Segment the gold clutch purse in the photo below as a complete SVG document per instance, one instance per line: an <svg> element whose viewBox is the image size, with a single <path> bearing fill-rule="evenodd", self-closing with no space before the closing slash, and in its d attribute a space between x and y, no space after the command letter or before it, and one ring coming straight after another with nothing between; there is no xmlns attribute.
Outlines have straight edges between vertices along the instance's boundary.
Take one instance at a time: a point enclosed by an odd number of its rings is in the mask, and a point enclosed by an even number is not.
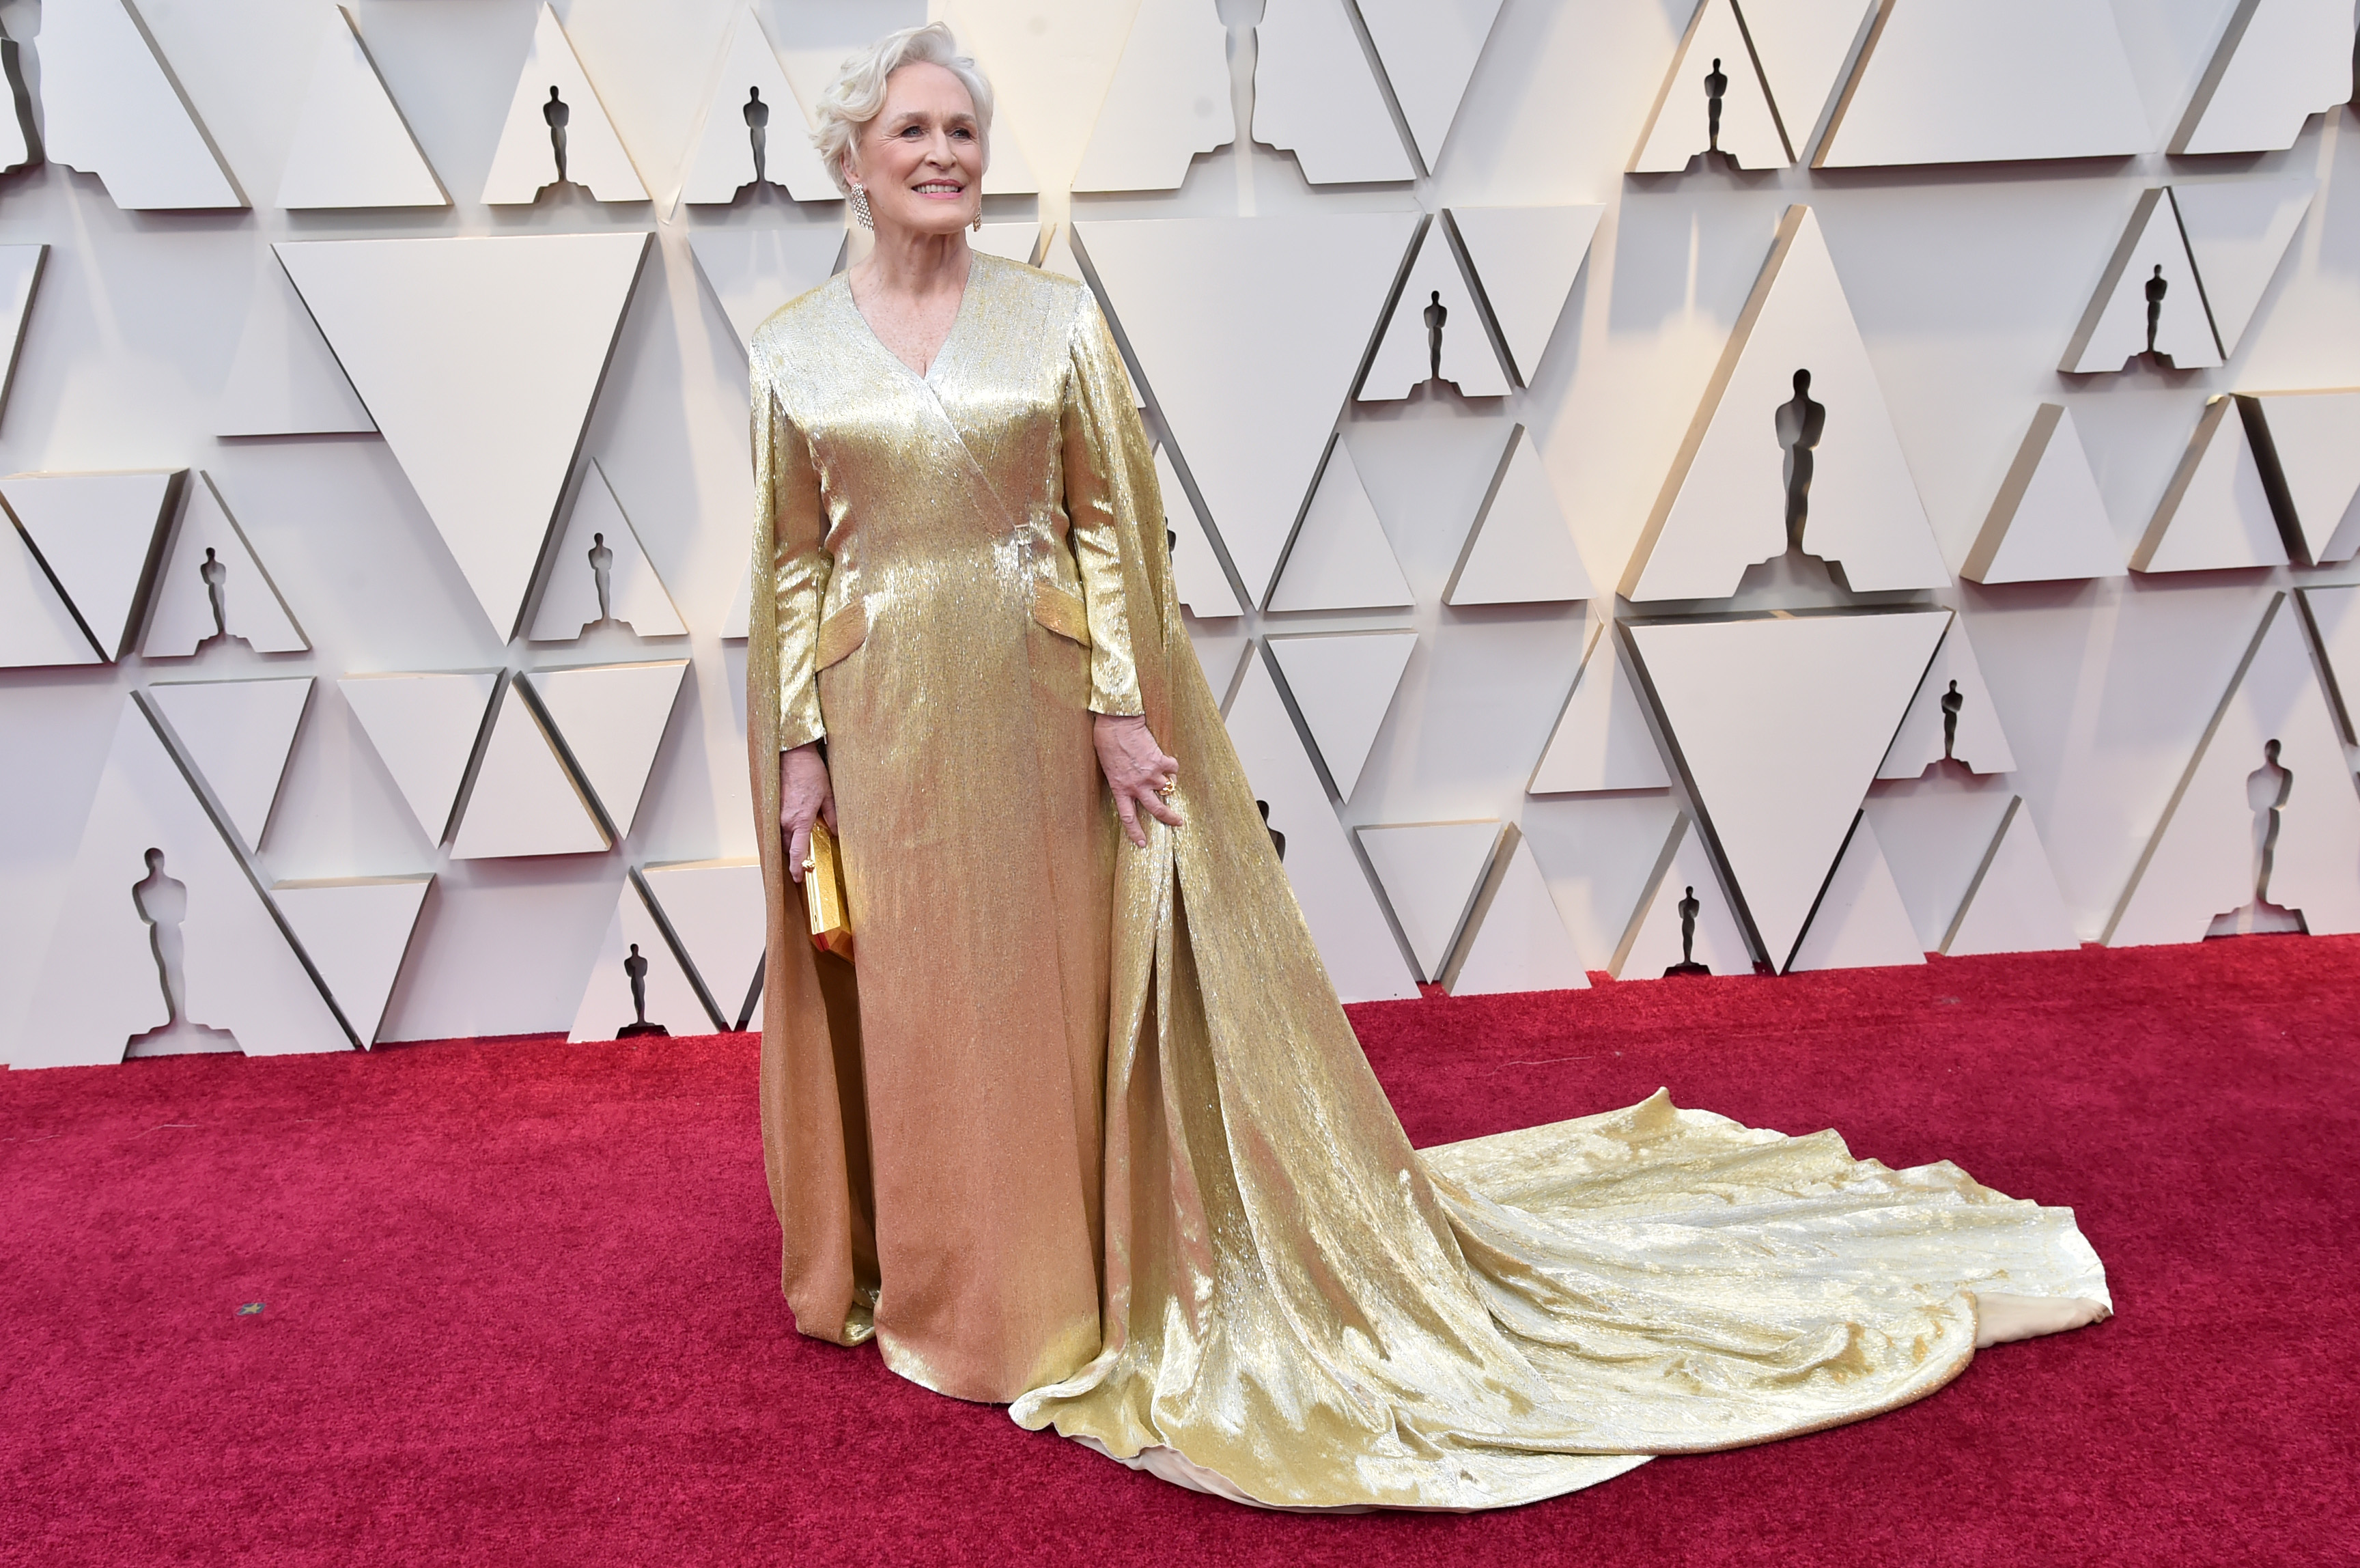
<svg viewBox="0 0 2360 1568"><path fill-rule="evenodd" d="M813 821L803 884L813 943L816 948L851 961L854 955L854 943L837 842L823 820Z"/></svg>

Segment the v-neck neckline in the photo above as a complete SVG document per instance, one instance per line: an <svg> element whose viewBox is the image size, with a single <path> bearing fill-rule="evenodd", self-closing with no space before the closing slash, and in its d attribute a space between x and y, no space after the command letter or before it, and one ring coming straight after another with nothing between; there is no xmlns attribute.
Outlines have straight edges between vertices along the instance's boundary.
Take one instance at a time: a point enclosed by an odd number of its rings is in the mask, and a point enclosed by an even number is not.
<svg viewBox="0 0 2360 1568"><path fill-rule="evenodd" d="M983 253L971 251L969 268L952 323L934 353L924 372L917 371L886 345L860 307L851 287L848 269L839 276L842 280L846 304L883 357L930 392L939 393L935 377L959 340L977 291L978 272Z"/></svg>

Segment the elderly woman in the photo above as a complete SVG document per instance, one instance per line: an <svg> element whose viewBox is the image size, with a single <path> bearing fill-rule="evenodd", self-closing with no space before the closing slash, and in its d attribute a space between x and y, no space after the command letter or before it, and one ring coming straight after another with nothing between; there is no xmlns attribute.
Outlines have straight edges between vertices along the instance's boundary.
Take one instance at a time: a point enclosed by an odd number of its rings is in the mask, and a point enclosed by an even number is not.
<svg viewBox="0 0 2360 1568"><path fill-rule="evenodd" d="M823 102L817 143L877 243L865 260L775 313L753 341L751 393L758 498L748 709L770 908L761 1099L767 1168L783 1237L783 1288L801 1332L850 1346L873 1337L892 1370L945 1394L990 1402L1177 1482L1265 1506L1478 1508L1518 1503L1590 1485L1659 1454L1760 1442L1883 1410L1947 1382L1983 1343L2087 1322L2107 1311L2103 1271L2067 1212L2000 1197L1946 1164L1902 1172L1852 1159L1833 1133L1792 1139L1653 1099L1628 1110L1420 1153L1409 1146L1337 1004L1195 658L1175 602L1152 458L1120 356L1085 287L969 249L989 144L991 91L940 25L894 33L850 60ZM816 820L838 836L858 966L811 944L802 880Z"/></svg>

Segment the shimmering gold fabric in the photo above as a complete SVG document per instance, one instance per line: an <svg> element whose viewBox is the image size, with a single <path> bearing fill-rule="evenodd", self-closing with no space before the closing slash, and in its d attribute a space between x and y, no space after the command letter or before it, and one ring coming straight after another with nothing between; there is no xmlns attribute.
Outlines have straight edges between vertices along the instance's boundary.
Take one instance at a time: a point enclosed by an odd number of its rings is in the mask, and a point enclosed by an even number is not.
<svg viewBox="0 0 2360 1568"><path fill-rule="evenodd" d="M1279 868L1175 603L1151 459L1118 356L1086 291L1032 269L978 255L954 332L923 379L877 344L838 279L781 310L755 338L753 384L759 520L748 675L758 823L776 824L779 748L826 734L859 967L813 951L774 826L760 833L770 902L761 1108L786 1293L802 1332L851 1344L875 1333L894 1369L1184 1483L1277 1508L1496 1508L1591 1485L1656 1454L1752 1443L1862 1417L1938 1388L1973 1354L1977 1289L2058 1300L2042 1323L2084 1322L2107 1311L2103 1269L2065 1212L2000 1197L1947 1164L1898 1172L1852 1158L1833 1133L1792 1139L1653 1099L1628 1111L1414 1152L1366 1066ZM1149 824L1146 850L1119 840L1088 740L1091 710L1142 713L1180 765L1183 830Z"/></svg>

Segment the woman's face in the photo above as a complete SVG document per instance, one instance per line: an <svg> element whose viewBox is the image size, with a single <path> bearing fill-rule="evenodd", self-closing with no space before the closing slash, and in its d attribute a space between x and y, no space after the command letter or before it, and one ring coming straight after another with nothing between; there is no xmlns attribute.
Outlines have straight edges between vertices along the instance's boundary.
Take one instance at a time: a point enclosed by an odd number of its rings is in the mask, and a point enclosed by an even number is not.
<svg viewBox="0 0 2360 1568"><path fill-rule="evenodd" d="M847 156L847 168L854 181L866 187L875 227L926 234L952 234L980 215L984 154L980 131L969 93L955 73L931 62L912 62L895 70L888 79L886 103L880 114L860 130Z"/></svg>

